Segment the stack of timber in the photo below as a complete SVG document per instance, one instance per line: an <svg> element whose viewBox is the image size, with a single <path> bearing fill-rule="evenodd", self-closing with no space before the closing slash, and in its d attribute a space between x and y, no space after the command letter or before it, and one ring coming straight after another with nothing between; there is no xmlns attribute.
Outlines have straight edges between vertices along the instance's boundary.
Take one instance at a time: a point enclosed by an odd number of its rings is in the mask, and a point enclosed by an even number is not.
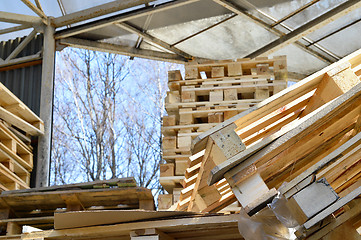
<svg viewBox="0 0 361 240"><path fill-rule="evenodd" d="M30 180L30 173L33 168L33 151L31 145L30 146L32 136L38 136L43 134L43 121L37 116L22 102L2 84L0 82L0 190L3 191L29 188Z"/></svg>
<svg viewBox="0 0 361 240"><path fill-rule="evenodd" d="M47 187L20 190L4 191L0 194L0 235L6 235L6 239L21 234L22 228L25 225L41 229L54 229L54 214L63 212L99 210L99 211L112 210L137 209L154 210L154 202L151 190L136 186L136 181L132 178L122 178L103 181L98 181L86 183Z"/></svg>
<svg viewBox="0 0 361 240"><path fill-rule="evenodd" d="M163 118L162 132L163 136L163 158L166 163L160 166L160 181L162 185L169 194L159 196L159 209L167 209L180 200L185 208L191 194L195 179L199 171L201 156L191 158L191 143L194 138L225 120L229 119L286 88L287 84L287 64L285 55L272 58L240 59L236 61L224 61L201 64L191 63L185 65L185 81L182 77L180 71L172 71L168 72L169 88L165 105L168 115ZM217 186L216 192L227 198L231 191L226 181L222 181ZM181 191L186 192L180 199Z"/></svg>
<svg viewBox="0 0 361 240"><path fill-rule="evenodd" d="M360 235L355 230L361 226L361 203L358 198L361 194L361 81L361 49L339 61L312 75L204 133L198 136L193 142L192 150L193 156L204 155L199 162L201 168L195 180L188 210L203 211L207 199L212 198L218 203L223 202L222 195L215 196L213 191L221 181L225 180L230 186L235 197L250 216L264 210L268 203L272 202L276 205L282 205L284 217L298 227L297 235L298 239L360 239ZM279 193L280 197L274 198ZM275 214L283 214L276 211Z"/></svg>

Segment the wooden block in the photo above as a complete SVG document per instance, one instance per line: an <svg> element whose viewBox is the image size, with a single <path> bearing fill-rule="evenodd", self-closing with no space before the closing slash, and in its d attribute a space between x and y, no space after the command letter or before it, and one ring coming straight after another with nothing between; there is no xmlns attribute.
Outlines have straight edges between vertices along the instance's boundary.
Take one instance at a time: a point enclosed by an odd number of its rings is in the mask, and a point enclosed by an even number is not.
<svg viewBox="0 0 361 240"><path fill-rule="evenodd" d="M224 121L231 118L239 113L237 112L239 111L225 111L223 115L224 117Z"/></svg>
<svg viewBox="0 0 361 240"><path fill-rule="evenodd" d="M174 188L173 191L173 204L179 201L180 200L181 190L182 192L183 188Z"/></svg>
<svg viewBox="0 0 361 240"><path fill-rule="evenodd" d="M187 147L190 148L191 146L192 141L192 137L190 136L178 136L178 139L177 144L178 148L183 148Z"/></svg>
<svg viewBox="0 0 361 240"><path fill-rule="evenodd" d="M259 173L255 173L257 174L253 174L249 177L232 188L232 190L234 193L237 199L242 206L242 207L246 207L246 206L259 198L261 198L263 194L267 193L269 190L267 186L264 182L262 178L260 177Z"/></svg>
<svg viewBox="0 0 361 240"><path fill-rule="evenodd" d="M211 76L213 78L218 78L223 77L225 76L224 71L224 67L212 67Z"/></svg>
<svg viewBox="0 0 361 240"><path fill-rule="evenodd" d="M267 90L269 89L268 82L269 81L266 80L262 81L258 81L254 83L258 85L256 88L257 89L263 89Z"/></svg>
<svg viewBox="0 0 361 240"><path fill-rule="evenodd" d="M198 189L198 193L206 205L208 206L214 203L219 200L220 200L221 196L222 197L215 185L211 185L213 186L207 186L199 190Z"/></svg>
<svg viewBox="0 0 361 240"><path fill-rule="evenodd" d="M256 65L257 69L256 68L257 75L263 75L270 74L269 64L258 64Z"/></svg>
<svg viewBox="0 0 361 240"><path fill-rule="evenodd" d="M287 70L283 70L285 71L280 71L274 72L275 80L287 80L288 78L288 74Z"/></svg>
<svg viewBox="0 0 361 240"><path fill-rule="evenodd" d="M192 108L183 108L179 110L180 116L179 124L182 125L193 124L194 120L192 113L181 113L183 112L187 112L192 111Z"/></svg>
<svg viewBox="0 0 361 240"><path fill-rule="evenodd" d="M185 69L185 78L186 80L193 79L198 79L200 78L198 70L199 69L195 66L187 66L186 64Z"/></svg>
<svg viewBox="0 0 361 240"><path fill-rule="evenodd" d="M223 122L223 112L220 113L220 112L216 113L208 113L208 123L219 123Z"/></svg>
<svg viewBox="0 0 361 240"><path fill-rule="evenodd" d="M7 231L6 235L8 236L20 234L22 233L22 226L17 224L13 222L8 222L7 224L7 228L6 232Z"/></svg>
<svg viewBox="0 0 361 240"><path fill-rule="evenodd" d="M143 229L132 231L130 231L130 239L133 240L175 240L173 239L175 238L171 237L158 229L154 229Z"/></svg>
<svg viewBox="0 0 361 240"><path fill-rule="evenodd" d="M173 81L177 81L182 80L182 76L180 70L174 70L172 71L168 71L168 80L169 82Z"/></svg>
<svg viewBox="0 0 361 240"><path fill-rule="evenodd" d="M176 116L174 115L170 115L168 116L163 116L163 126L175 126L176 124Z"/></svg>
<svg viewBox="0 0 361 240"><path fill-rule="evenodd" d="M210 91L209 96L209 101L212 102L219 102L223 101L223 90L217 90L213 91Z"/></svg>
<svg viewBox="0 0 361 240"><path fill-rule="evenodd" d="M164 136L162 141L162 145L163 149L176 149L177 146L176 141L176 136Z"/></svg>
<svg viewBox="0 0 361 240"><path fill-rule="evenodd" d="M251 75L252 75L256 76L257 74L257 68L251 68Z"/></svg>
<svg viewBox="0 0 361 240"><path fill-rule="evenodd" d="M176 159L175 164L176 165L175 170L175 174L176 176L180 176L184 175L186 170L188 166L188 160L184 160L180 159L181 160Z"/></svg>
<svg viewBox="0 0 361 240"><path fill-rule="evenodd" d="M166 105L167 103L171 104L174 103L179 103L180 101L180 96L179 91L169 91L167 94L165 101Z"/></svg>
<svg viewBox="0 0 361 240"><path fill-rule="evenodd" d="M254 215L255 214L259 211L268 206L266 205L270 203L271 203L274 198L275 197L276 197L278 193L276 189L274 188L273 188L264 194L262 196L246 206L245 209L246 213L250 216Z"/></svg>
<svg viewBox="0 0 361 240"><path fill-rule="evenodd" d="M224 101L229 101L238 100L238 98L237 89L225 89L224 92Z"/></svg>
<svg viewBox="0 0 361 240"><path fill-rule="evenodd" d="M273 63L274 72L283 71L287 71L287 61L285 56L280 57L282 56L278 57L278 60Z"/></svg>
<svg viewBox="0 0 361 240"><path fill-rule="evenodd" d="M168 85L169 90L172 91L180 91L180 83L178 82L169 82Z"/></svg>
<svg viewBox="0 0 361 240"><path fill-rule="evenodd" d="M242 67L241 63L235 62L233 63L228 64L228 76L241 76L242 74Z"/></svg>
<svg viewBox="0 0 361 240"><path fill-rule="evenodd" d="M166 210L170 208L173 204L173 194L160 194L158 197L158 210Z"/></svg>
<svg viewBox="0 0 361 240"><path fill-rule="evenodd" d="M166 164L160 164L160 177L173 176L174 176L174 164L172 163L168 163Z"/></svg>
<svg viewBox="0 0 361 240"><path fill-rule="evenodd" d="M210 135L211 138L214 142L215 143L213 147L215 149L219 149L226 159L228 159L239 153L244 150L246 149L245 145L235 131L236 127L236 124L232 124L225 127L221 130Z"/></svg>
<svg viewBox="0 0 361 240"><path fill-rule="evenodd" d="M298 222L301 225L316 214L338 200L338 196L324 178L320 180L311 184L300 191L291 197L287 203L287 206L292 214L292 215Z"/></svg>
<svg viewBox="0 0 361 240"><path fill-rule="evenodd" d="M265 99L269 97L269 90L267 89L256 89L255 93L255 97L253 98L258 99Z"/></svg>
<svg viewBox="0 0 361 240"><path fill-rule="evenodd" d="M154 204L154 200L153 199L149 200L151 199L139 199L139 209L148 210L154 210L155 208Z"/></svg>
<svg viewBox="0 0 361 240"><path fill-rule="evenodd" d="M184 102L195 102L196 100L196 96L195 91L182 91L181 98L183 103Z"/></svg>
<svg viewBox="0 0 361 240"><path fill-rule="evenodd" d="M7 139L9 140L0 140L5 146L15 153L17 152L17 145L16 141L12 139Z"/></svg>
<svg viewBox="0 0 361 240"><path fill-rule="evenodd" d="M273 83L277 84L277 85L273 87L273 94L275 94L287 88L287 81L283 80L274 80Z"/></svg>

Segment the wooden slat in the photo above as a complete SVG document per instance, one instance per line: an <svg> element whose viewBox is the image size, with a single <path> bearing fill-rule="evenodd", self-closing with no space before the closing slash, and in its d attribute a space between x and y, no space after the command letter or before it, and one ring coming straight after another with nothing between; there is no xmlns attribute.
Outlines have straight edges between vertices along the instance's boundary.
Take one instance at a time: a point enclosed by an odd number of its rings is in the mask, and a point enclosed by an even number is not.
<svg viewBox="0 0 361 240"><path fill-rule="evenodd" d="M29 123L0 106L0 118L1 118L11 124L28 133L34 136L43 135L43 131L35 127Z"/></svg>

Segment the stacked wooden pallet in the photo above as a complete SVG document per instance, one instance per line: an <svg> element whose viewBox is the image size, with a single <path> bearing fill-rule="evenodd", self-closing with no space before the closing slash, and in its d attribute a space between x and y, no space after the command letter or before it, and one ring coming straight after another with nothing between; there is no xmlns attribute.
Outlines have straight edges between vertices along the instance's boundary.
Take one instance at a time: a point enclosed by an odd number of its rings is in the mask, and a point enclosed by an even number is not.
<svg viewBox="0 0 361 240"><path fill-rule="evenodd" d="M261 101L286 88L287 84L287 65L285 56L279 56L272 59L265 58L249 59L239 59L235 61L225 61L202 64L189 64L185 66L185 81L182 77L180 71L170 71L168 75L169 87L165 105L168 115L163 118L162 132L163 136L163 158L167 163L160 166L160 182L170 195L160 195L159 200L159 209L165 209L178 201L180 196L180 192L183 187L190 190L196 175L199 170L199 160L202 156L189 160L192 140L197 136L224 121L248 109ZM230 188L224 180L218 187L223 194L229 194ZM188 191L187 197L192 192ZM185 199L180 199L184 203Z"/></svg>
<svg viewBox="0 0 361 240"><path fill-rule="evenodd" d="M122 178L103 181L97 181L93 182L67 185L38 188L9 191L5 191L0 194L0 235L6 235L10 237L21 233L22 226L26 225L42 229L54 229L54 213L74 211L105 210L136 209L154 210L154 202L151 190L136 186L136 181L132 178Z"/></svg>
<svg viewBox="0 0 361 240"><path fill-rule="evenodd" d="M3 85L0 82L0 190L9 190L29 188L30 180L30 173L33 167L33 157L32 148L30 144L31 140L30 141L31 136L38 136L43 134L43 121L37 116L23 103Z"/></svg>
<svg viewBox="0 0 361 240"><path fill-rule="evenodd" d="M212 189L225 178L230 186L236 198L248 214L252 215L262 210L279 193L284 197L283 204L286 217L299 225L298 238L319 239L340 239L336 232L331 232L333 228L338 228L344 239L359 239L356 228L360 227L361 203L357 198L361 195L361 170L360 166L361 118L360 112L361 100L361 49L336 63L310 76L289 88L275 95L205 133L198 136L193 142L193 153L203 153L203 157L200 166L201 170L197 176L190 201L193 205L192 210L202 209L202 201L213 196ZM222 195L213 200L218 203L222 203Z"/></svg>

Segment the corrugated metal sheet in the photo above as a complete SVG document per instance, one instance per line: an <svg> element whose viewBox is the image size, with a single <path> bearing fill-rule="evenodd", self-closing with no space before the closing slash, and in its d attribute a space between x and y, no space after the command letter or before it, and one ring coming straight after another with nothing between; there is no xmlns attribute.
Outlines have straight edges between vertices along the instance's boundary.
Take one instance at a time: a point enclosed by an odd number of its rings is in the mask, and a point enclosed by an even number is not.
<svg viewBox="0 0 361 240"><path fill-rule="evenodd" d="M32 66L5 71L0 71L0 82L2 83L20 99L33 111L38 115L40 111L40 104L41 82L42 65L40 64L38 65ZM43 40L42 35L37 35L19 54L17 57L23 57L35 54L42 50ZM0 57L5 60L9 54L14 50L25 37L7 41L0 42Z"/></svg>

